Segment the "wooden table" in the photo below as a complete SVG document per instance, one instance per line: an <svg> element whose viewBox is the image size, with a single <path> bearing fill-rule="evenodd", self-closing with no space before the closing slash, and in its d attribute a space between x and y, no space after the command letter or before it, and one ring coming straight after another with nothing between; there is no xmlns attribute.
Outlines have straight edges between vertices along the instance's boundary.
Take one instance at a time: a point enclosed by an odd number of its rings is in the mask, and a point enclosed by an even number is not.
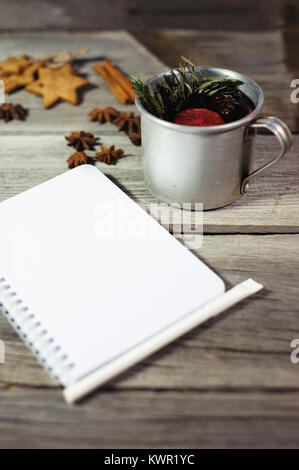
<svg viewBox="0 0 299 470"><path fill-rule="evenodd" d="M299 443L299 367L290 362L290 342L299 335L298 321L299 249L298 139L295 135L293 148L284 160L254 180L248 193L237 202L223 209L204 213L204 235L202 247L195 250L196 254L222 276L228 288L250 276L265 285L264 290L225 313L218 319L207 323L102 388L77 406L69 407L64 403L61 393L1 316L0 321L0 337L6 343L6 364L0 364L0 447L138 448L267 447L297 447ZM22 91L12 95L9 101L21 103L31 111L26 121L0 125L0 201L5 199L67 170L66 159L71 153L63 138L72 130L93 131L103 143L123 148L128 155L111 168L98 162L98 168L111 176L136 202L147 203L155 201L143 184L140 148L134 147L124 135L108 124L101 127L89 121L88 113L92 107L113 105L121 109L103 81L92 70L91 65L104 55L128 72L139 71L146 77L168 68L127 32L79 33L58 33L14 33L1 35L1 53L3 57L26 52L36 56L61 50L71 50L84 46L88 47L90 60L81 64L80 68L94 86L82 94L80 106L74 107L63 102L50 110L43 110L40 98ZM213 32L160 31L138 34L165 62L174 65L181 54L190 55L197 63L224 66L248 74L262 85L266 95L265 113L278 115L287 121L293 131L298 132L298 105L290 104L290 79L298 77L299 70L285 59L283 31L258 33ZM261 165L278 150L274 137L262 134L258 140L256 164ZM174 231L178 221L174 213Z"/></svg>

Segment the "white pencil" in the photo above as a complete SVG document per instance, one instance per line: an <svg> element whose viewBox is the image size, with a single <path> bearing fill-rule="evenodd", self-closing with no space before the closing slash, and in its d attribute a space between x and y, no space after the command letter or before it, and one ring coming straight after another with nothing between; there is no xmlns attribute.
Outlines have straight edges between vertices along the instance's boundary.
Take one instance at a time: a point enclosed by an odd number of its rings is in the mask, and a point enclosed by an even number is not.
<svg viewBox="0 0 299 470"><path fill-rule="evenodd" d="M77 401L100 386L165 346L191 330L200 324L219 314L235 304L249 296L254 294L264 287L252 279L248 279L219 296L197 310L178 321L174 324L145 341L139 345L123 354L119 357L66 388L63 393L66 401L71 404Z"/></svg>

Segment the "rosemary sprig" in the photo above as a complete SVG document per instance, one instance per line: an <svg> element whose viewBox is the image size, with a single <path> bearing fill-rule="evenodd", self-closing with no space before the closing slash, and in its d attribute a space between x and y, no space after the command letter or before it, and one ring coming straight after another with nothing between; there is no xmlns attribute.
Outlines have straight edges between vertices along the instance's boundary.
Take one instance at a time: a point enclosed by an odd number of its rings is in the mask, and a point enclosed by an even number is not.
<svg viewBox="0 0 299 470"><path fill-rule="evenodd" d="M143 83L139 75L135 74L130 77L133 87L135 91L141 98L146 109L152 114L162 118L163 114L162 104L160 97L157 97L153 90L151 86Z"/></svg>
<svg viewBox="0 0 299 470"><path fill-rule="evenodd" d="M222 76L220 77L205 77L199 87L197 91L201 93L205 93L206 95L211 96L216 93L221 91L223 94L228 93L232 91L239 85L243 83L242 81L236 79L232 79L227 76Z"/></svg>
<svg viewBox="0 0 299 470"><path fill-rule="evenodd" d="M241 80L233 79L227 76L207 77L202 78L195 66L190 60L182 56L184 64L175 69L171 69L169 74L163 76L161 83L159 83L154 91L150 85L145 85L142 81L139 75L131 75L131 81L136 93L140 96L145 107L149 112L163 119L170 119L176 113L182 110L186 102L193 98L197 100L203 100L216 94L220 94L225 97L233 96L236 93L238 85L242 84Z"/></svg>

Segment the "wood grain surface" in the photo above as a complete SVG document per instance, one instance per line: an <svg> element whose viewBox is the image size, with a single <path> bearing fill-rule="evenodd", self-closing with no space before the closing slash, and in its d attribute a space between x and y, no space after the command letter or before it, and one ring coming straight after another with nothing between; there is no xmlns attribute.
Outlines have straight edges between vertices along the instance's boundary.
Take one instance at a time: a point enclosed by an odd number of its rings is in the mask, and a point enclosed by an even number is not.
<svg viewBox="0 0 299 470"><path fill-rule="evenodd" d="M133 448L274 447L298 447L299 404L299 366L290 362L290 342L298 336L299 233L298 158L299 137L295 136L293 147L284 160L254 180L248 193L237 202L223 209L204 213L204 237L196 235L199 247L192 250L225 280L227 288L250 277L266 286L258 295L241 303L218 318L203 325L108 384L77 406L69 407L63 401L61 391L50 379L2 317L0 317L0 337L6 344L6 363L0 365L0 448L53 448ZM89 60L77 64L78 70L87 75L92 85L89 90L82 92L78 108L62 102L50 110L43 110L40 98L21 91L10 96L8 101L21 103L31 109L26 122L0 123L0 200L3 200L67 170L66 161L71 152L64 138L71 130L93 131L102 143L123 148L126 155L115 166L97 165L139 203L146 204L156 201L144 186L142 174L141 149L132 145L125 134L117 132L114 126L107 124L102 126L89 122L88 113L93 106L112 105L122 109L135 109L118 105L105 84L92 70L92 64L104 55L128 72L139 70L144 78L167 67L128 33L115 31L99 33L4 33L0 36L2 57L27 52L36 56L62 49L70 50L85 46L89 48ZM250 36L246 33L226 33L209 35L199 32L201 49L198 53L218 59L213 65L226 66L246 72L262 81L268 98L278 88L282 105L280 117L293 124L293 110L287 108L277 71L289 79L276 48L281 38L280 33L256 33L255 45L250 53ZM196 47L188 33L163 31L152 33L152 49L159 46L164 61L173 34L190 39L185 44L191 55ZM275 137L262 135L257 138L256 165L264 164L277 150ZM276 113L278 101L273 98L266 111ZM179 212L174 210L174 232L179 228ZM231 43L238 44L239 52L228 54ZM270 75L261 64L268 56ZM172 57L181 53L175 46ZM258 48L262 57L257 61Z"/></svg>
<svg viewBox="0 0 299 470"><path fill-rule="evenodd" d="M0 30L4 31L29 30L55 30L60 31L93 30L131 28L142 28L151 29L167 27L174 28L190 28L204 30L213 30L225 27L225 30L265 30L283 26L286 17L296 20L298 13L298 6L296 0L264 0L252 0L247 3L237 0L214 0L210 2L203 0L187 0L183 3L179 0L171 0L143 2L139 0L116 0L99 2L92 0L66 0L62 1L58 0L25 0L12 0L8 2L4 0L0 0L1 13L0 18Z"/></svg>

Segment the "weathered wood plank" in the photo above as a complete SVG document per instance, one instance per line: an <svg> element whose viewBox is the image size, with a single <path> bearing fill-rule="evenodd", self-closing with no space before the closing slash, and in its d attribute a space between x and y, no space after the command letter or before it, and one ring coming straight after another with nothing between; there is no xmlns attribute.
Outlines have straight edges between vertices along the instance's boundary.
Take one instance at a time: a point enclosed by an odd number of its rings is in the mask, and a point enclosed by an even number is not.
<svg viewBox="0 0 299 470"><path fill-rule="evenodd" d="M298 324L299 318L298 295L297 288L299 280L299 235L246 236L248 235L222 236L204 236L203 247L195 252L225 279L228 287L247 278L251 277L264 284L265 289L253 298L241 303L216 320L203 325L182 339L147 360L105 387L109 389L191 389L198 390L227 388L244 390L259 389L299 390L299 367L290 362L290 342L299 336ZM10 327L4 318L0 316L0 337L7 345L7 363L0 366L0 387L11 385L53 386L51 381Z"/></svg>
<svg viewBox="0 0 299 470"><path fill-rule="evenodd" d="M147 448L248 448L296 448L299 443L298 429L299 421L299 392L275 393L250 392L246 393L214 392L154 392L150 391L134 392L103 392L92 397L77 407L69 407L63 403L59 391L22 389L21 390L0 391L0 448Z"/></svg>
<svg viewBox="0 0 299 470"><path fill-rule="evenodd" d="M178 27L210 30L220 28L236 30L253 30L270 29L282 24L287 12L286 8L291 0L283 0L286 12L280 9L281 0L272 0L270 9L268 1L251 0L250 4L234 0L226 0L225 6L221 0L215 0L209 3L201 1L190 0L184 3L183 9L181 0L172 0L171 4L157 0L143 3L138 0L126 0L102 1L98 3L93 0L87 0L83 3L79 0L66 0L62 2L58 0L45 0L41 3L37 0L27 0L24 4L23 0L14 0L9 2L5 2L1 5L0 30L30 30L34 29L75 30L137 28L156 28L167 27L174 28ZM292 9L292 18L296 12L296 9Z"/></svg>
<svg viewBox="0 0 299 470"><path fill-rule="evenodd" d="M64 121L60 121L60 129L52 132L45 131L45 135L39 131L19 131L17 140L14 135L1 133L0 170L0 200L3 200L35 185L45 181L67 170L66 159L73 152L66 144L64 137L71 130L92 130L99 137L99 141L107 145L115 144L119 148L123 148L127 156L119 160L115 166L98 163L98 168L108 175L139 203L146 205L157 201L146 188L144 184L142 169L141 149L132 145L124 133L118 133L114 126L107 124L101 127L93 123L89 126L86 115L82 118L82 124L71 127L69 123L64 127ZM299 137L296 136L293 148L287 155L284 160L254 179L247 194L231 205L218 210L204 212L204 233L299 233L299 215L298 211L299 199L299 173L295 170L298 166L297 157L299 142ZM276 138L268 136L260 136L257 151L256 165L260 166L270 159L277 151ZM180 211L172 208L174 230L179 232L182 218ZM190 217L194 222L194 212Z"/></svg>

